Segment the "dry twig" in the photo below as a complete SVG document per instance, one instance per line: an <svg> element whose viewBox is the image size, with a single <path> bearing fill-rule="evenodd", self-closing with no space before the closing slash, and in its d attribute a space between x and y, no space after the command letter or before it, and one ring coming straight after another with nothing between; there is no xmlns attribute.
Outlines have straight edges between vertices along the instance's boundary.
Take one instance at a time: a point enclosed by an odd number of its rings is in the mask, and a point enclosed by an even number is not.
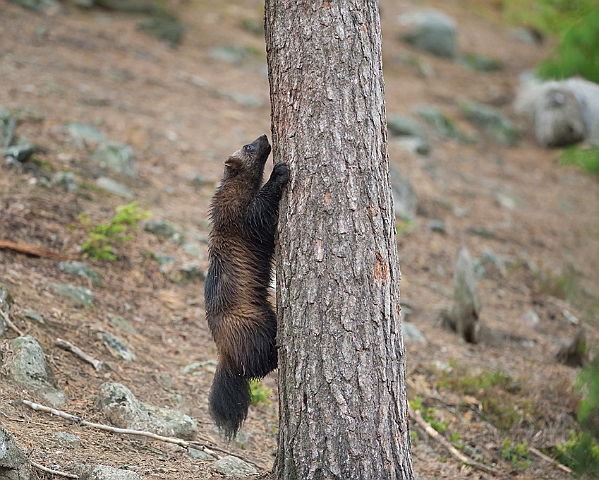
<svg viewBox="0 0 599 480"><path fill-rule="evenodd" d="M69 478L77 479L80 478L76 475L51 469L35 462L31 461L31 465L36 468L42 470L42 471Z"/></svg>
<svg viewBox="0 0 599 480"><path fill-rule="evenodd" d="M544 454L535 448L533 447L529 447L528 450L540 458L546 461L551 463L558 468L563 471L569 474L573 471L568 467L560 463L556 460Z"/></svg>
<svg viewBox="0 0 599 480"><path fill-rule="evenodd" d="M430 437L437 441L443 446L458 460L464 464L497 476L499 476L498 472L492 468L477 462L461 453L449 442L441 435L427 422L423 418L419 410L413 410L410 406L409 411L410 417L418 423L426 432Z"/></svg>
<svg viewBox="0 0 599 480"><path fill-rule="evenodd" d="M20 336L24 336L23 332L20 331L14 324L10 319L7 313L5 313L0 307L0 316L2 316L7 326L17 333Z"/></svg>
<svg viewBox="0 0 599 480"><path fill-rule="evenodd" d="M103 362L92 357L84 352L79 348L67 341L57 338L55 341L55 345L72 353L79 358L88 363L92 365L96 371L100 371L103 365Z"/></svg>
<svg viewBox="0 0 599 480"><path fill-rule="evenodd" d="M0 240L0 249L7 249L39 257L47 258L55 260L59 260L63 261L72 260L72 258L49 249L35 246L23 243L18 243L6 240Z"/></svg>
<svg viewBox="0 0 599 480"><path fill-rule="evenodd" d="M161 436L150 432L144 431L126 429L100 424L89 422L80 417L75 416L59 410L25 400L21 402L34 410L49 413L72 421L80 425L95 428L114 433L141 436L168 443L175 444L187 449L191 448L200 449L217 460L221 457L212 450L216 450L229 455L235 456L246 462L262 469L265 468L255 462L226 450L203 442L187 441L178 438Z"/></svg>

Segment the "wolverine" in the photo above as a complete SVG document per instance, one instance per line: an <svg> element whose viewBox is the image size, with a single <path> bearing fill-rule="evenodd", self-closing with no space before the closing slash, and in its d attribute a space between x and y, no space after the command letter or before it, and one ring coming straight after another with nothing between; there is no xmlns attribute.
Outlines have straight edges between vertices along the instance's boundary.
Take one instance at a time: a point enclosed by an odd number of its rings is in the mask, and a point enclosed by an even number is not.
<svg viewBox="0 0 599 480"><path fill-rule="evenodd" d="M262 186L264 167L271 150L267 136L263 135L235 152L226 160L223 178L213 198L210 210L212 228L209 237L209 266L204 291L207 320L218 351L218 362L209 398L210 412L217 426L221 428L229 439L234 437L247 415L250 402L250 380L264 377L278 366L276 341L277 319L269 298L279 203L289 176L289 169L286 163L280 162L275 165L268 181Z"/></svg>

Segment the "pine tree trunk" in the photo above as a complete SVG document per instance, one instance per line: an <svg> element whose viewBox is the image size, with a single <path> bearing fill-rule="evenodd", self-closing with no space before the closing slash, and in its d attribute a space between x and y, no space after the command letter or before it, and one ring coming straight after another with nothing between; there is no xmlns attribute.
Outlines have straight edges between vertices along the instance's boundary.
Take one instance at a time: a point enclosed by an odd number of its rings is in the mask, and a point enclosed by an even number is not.
<svg viewBox="0 0 599 480"><path fill-rule="evenodd" d="M288 162L292 173L280 209L277 284L280 407L279 442L275 470L277 479L356 479L373 480L413 478L405 385L405 353L401 331L399 293L400 275L395 243L394 216L389 178L378 2L369 0L266 0L266 35L272 110L274 160Z"/></svg>

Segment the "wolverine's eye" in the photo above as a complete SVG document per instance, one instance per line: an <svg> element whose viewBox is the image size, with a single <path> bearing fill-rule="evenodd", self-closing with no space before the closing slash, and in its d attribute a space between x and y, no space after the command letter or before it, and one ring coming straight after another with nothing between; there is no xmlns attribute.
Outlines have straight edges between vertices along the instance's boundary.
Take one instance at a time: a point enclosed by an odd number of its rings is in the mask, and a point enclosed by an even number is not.
<svg viewBox="0 0 599 480"><path fill-rule="evenodd" d="M243 146L245 152L252 153L256 151L256 147L254 145L250 144Z"/></svg>

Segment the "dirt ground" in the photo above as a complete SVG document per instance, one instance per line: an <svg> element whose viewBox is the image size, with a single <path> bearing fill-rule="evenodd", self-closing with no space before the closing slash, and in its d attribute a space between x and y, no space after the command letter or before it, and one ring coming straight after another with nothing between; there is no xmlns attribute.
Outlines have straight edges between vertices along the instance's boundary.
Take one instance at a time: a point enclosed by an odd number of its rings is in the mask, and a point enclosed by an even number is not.
<svg viewBox="0 0 599 480"><path fill-rule="evenodd" d="M184 281L163 273L151 254L158 252L176 257L174 268L196 259L206 269L207 209L227 155L270 129L264 41L246 26L261 23L261 2L254 0L189 0L176 7L187 28L182 44L175 49L135 28L140 16L97 9L82 11L67 5L60 14L40 15L0 0L0 105L21 112L17 132L39 146L35 161L23 167L3 164L0 173L0 239L49 248L76 259L87 234L77 215L83 212L95 223L108 221L117 206L130 202L95 187L94 179L103 174L91 159L92 149L79 149L62 128L69 122L93 125L110 139L131 145L137 158L138 178L120 178L154 219L166 219L185 228L201 247L193 256L178 245L140 229L134 240L118 248L116 262L86 262L102 275L102 287L93 287L94 308L79 308L55 294L48 285L66 283L89 286L87 280L61 272L56 261L0 249L0 279L16 298L12 317L18 328L34 336L43 347L57 379L70 398L63 410L93 422L106 423L92 401L103 381L123 382L142 402L176 408L196 418L200 438L251 461L265 472L271 467L276 446L277 411L276 372L263 381L273 391L269 404L252 407L244 428L248 438L227 445L215 430L208 413L207 398L214 366L208 365L183 375L185 365L215 359L215 347L205 323L202 281ZM526 44L512 37L493 1L428 1L457 19L459 52L484 54L502 60L504 69L491 73L473 72L454 62L421 54L397 40L396 16L422 2L381 0L387 113L411 114L419 104L434 104L480 140L469 146L433 138L431 156L423 157L407 152L391 139L390 161L411 179L420 203L413 231L398 237L402 302L410 308L408 317L428 339L425 345L407 340L409 397L437 410L448 423L446 437L456 433L482 463L496 464L497 476L461 465L445 449L418 430L412 447L416 478L489 478L556 479L568 476L532 454L528 468L515 468L501 456L505 437L547 451L568 438L579 402L572 389L578 370L556 363L554 353L579 330L564 314L565 309L586 325L592 352L599 347L599 191L597 179L557 164L558 152L537 148L525 120L517 117L511 107L519 75L550 51L550 45ZM99 463L132 470L148 478L219 478L209 463L191 459L181 447L89 429L27 408L17 400L28 395L4 379L0 384L0 422L35 462L71 473L82 463ZM484 343L470 346L440 327L439 315L453 303L453 259L462 244L478 259L489 248L506 261L505 268L487 264L478 284L486 335ZM486 420L478 401L453 390L439 387L443 370L472 374L501 371L519 385L512 397L516 405L533 405L505 432ZM500 147L460 118L458 102L465 98L497 106L525 132L518 147ZM124 339L136 356L131 363L114 358L96 335L100 329ZM110 366L99 372L53 344L56 338L66 339ZM64 170L73 171L81 189L71 194L43 181ZM231 63L215 57L213 48L240 45L246 53ZM430 63L435 75L424 77L404 59L409 53ZM68 449L51 435L57 431L74 433L82 446ZM41 327L23 317L24 309L43 314L47 326ZM115 315L125 318L136 331L122 332L109 320ZM445 221L446 234L429 230L433 218ZM533 309L541 321L533 328L523 318ZM39 479L52 477L36 470ZM191 180L198 171L203 182Z"/></svg>

